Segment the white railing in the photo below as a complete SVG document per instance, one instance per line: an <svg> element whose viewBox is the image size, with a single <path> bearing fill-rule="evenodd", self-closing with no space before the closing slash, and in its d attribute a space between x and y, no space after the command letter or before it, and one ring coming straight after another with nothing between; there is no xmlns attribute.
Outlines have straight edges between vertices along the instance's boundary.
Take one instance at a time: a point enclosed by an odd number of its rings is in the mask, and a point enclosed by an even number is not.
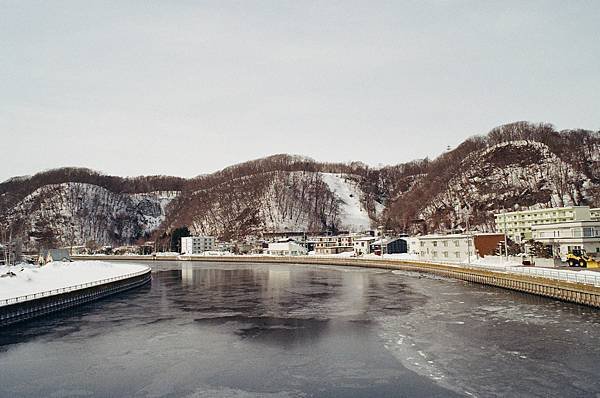
<svg viewBox="0 0 600 398"><path fill-rule="evenodd" d="M492 270L496 272L519 274L544 277L546 278L566 281L579 283L590 284L596 286L600 286L600 273L597 275L591 275L587 273L582 273L578 271L570 270L559 270L529 267L511 266L491 265L475 264L455 263L438 261L418 260L414 260L422 263L439 264L454 267L484 269ZM412 260L400 260L405 262L409 262ZM392 259L384 259L387 260L394 260Z"/></svg>
<svg viewBox="0 0 600 398"><path fill-rule="evenodd" d="M13 304L55 295L74 291L103 284L126 279L142 275L149 272L150 268L148 266L146 269L132 273L95 281L46 291L0 300L0 307Z"/></svg>
<svg viewBox="0 0 600 398"><path fill-rule="evenodd" d="M425 263L435 265L441 265L453 267L480 269L487 269L495 272L531 275L552 279L600 286L600 273L593 275L572 270L557 270L531 267L509 266L505 266L492 264L460 263L425 260L417 260L390 258L381 258L339 257L338 260L349 260L353 261L366 260L370 260L392 262L396 261L406 263L413 261L420 263ZM310 256L310 257L334 259L337 257L331 256Z"/></svg>
<svg viewBox="0 0 600 398"><path fill-rule="evenodd" d="M600 286L600 275L592 275L575 271L545 269L525 267L521 268L514 267L507 271L509 272L537 276L579 283L592 284L595 286Z"/></svg>

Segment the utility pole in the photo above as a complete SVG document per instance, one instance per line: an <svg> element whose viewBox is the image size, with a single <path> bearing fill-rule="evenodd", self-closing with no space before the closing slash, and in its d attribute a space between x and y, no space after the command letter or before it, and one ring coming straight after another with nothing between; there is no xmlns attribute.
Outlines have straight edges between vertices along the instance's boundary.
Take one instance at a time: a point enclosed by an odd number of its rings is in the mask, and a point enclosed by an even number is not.
<svg viewBox="0 0 600 398"><path fill-rule="evenodd" d="M471 260L471 239L469 221L470 213L470 209L467 204L467 208L466 223L467 235L468 259L468 263L470 266Z"/></svg>
<svg viewBox="0 0 600 398"><path fill-rule="evenodd" d="M507 263L508 261L508 256L507 237L507 219L506 210L503 211L504 219L504 241L505 255L505 259Z"/></svg>

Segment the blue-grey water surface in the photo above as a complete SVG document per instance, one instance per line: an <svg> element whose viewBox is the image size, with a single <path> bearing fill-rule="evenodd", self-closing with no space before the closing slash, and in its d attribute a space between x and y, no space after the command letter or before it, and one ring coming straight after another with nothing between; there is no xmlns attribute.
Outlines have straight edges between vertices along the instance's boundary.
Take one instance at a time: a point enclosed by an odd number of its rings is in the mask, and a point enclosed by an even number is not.
<svg viewBox="0 0 600 398"><path fill-rule="evenodd" d="M395 271L324 266L159 262L153 264L153 282L148 286L67 311L0 330L0 397L431 397L475 396L600 397L600 312L595 309L466 282Z"/></svg>

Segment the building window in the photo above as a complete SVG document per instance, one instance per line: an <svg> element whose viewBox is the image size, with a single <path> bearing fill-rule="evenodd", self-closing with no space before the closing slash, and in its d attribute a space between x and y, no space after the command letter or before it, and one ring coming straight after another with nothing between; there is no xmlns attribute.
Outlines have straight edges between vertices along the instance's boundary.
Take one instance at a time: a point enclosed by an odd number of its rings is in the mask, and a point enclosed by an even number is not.
<svg viewBox="0 0 600 398"><path fill-rule="evenodd" d="M433 241L433 246L436 247L437 247L437 241Z"/></svg>

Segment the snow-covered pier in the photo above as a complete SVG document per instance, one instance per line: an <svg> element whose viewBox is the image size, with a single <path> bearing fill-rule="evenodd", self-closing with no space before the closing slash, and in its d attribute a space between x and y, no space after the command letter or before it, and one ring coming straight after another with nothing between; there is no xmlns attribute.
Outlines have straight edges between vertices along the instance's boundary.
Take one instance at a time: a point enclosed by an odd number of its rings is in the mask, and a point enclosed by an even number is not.
<svg viewBox="0 0 600 398"><path fill-rule="evenodd" d="M0 266L0 326L6 325L68 308L143 285L151 280L151 270L146 265L117 263L77 261L51 263L42 267L27 265L12 267Z"/></svg>

